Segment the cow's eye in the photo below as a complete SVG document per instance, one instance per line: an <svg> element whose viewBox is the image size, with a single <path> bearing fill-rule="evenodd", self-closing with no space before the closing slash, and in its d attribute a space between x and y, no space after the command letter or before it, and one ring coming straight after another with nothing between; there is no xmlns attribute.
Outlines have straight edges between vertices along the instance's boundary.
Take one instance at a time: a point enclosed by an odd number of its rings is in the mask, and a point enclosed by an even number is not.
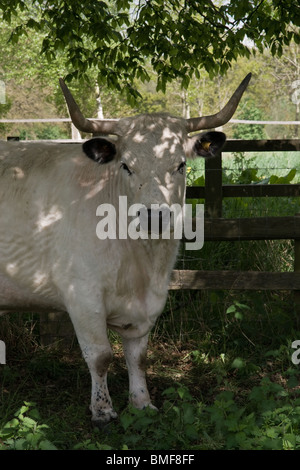
<svg viewBox="0 0 300 470"><path fill-rule="evenodd" d="M181 174L183 174L184 170L185 165L186 167L186 162L182 162L178 167L177 171Z"/></svg>
<svg viewBox="0 0 300 470"><path fill-rule="evenodd" d="M129 175L132 175L132 172L124 162L121 162L121 168L122 168L127 171Z"/></svg>

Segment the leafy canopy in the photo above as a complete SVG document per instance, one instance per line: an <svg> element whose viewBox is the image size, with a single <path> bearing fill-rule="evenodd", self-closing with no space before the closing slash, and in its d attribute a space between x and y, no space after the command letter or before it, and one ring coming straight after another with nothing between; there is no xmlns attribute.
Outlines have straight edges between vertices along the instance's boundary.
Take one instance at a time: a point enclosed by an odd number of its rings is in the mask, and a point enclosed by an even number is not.
<svg viewBox="0 0 300 470"><path fill-rule="evenodd" d="M200 77L199 71L204 69L212 76L218 73L224 74L235 60L240 56L249 57L251 49L255 48L262 52L264 47L269 47L273 55L281 55L283 46L293 41L300 43L300 16L298 0L246 0L225 2L216 0L115 0L84 0L0 0L0 10L3 20L9 23L13 16L26 11L26 16L13 31L10 40L16 43L32 30L43 33L42 52L50 63L61 54L65 59L65 63L69 73L66 79L78 78L88 81L88 73L92 68L97 70L99 84L105 84L114 89L126 93L128 97L136 98L138 93L134 86L135 79L149 81L149 61L157 76L157 90L165 91L167 82L179 79L186 89L192 76Z"/></svg>

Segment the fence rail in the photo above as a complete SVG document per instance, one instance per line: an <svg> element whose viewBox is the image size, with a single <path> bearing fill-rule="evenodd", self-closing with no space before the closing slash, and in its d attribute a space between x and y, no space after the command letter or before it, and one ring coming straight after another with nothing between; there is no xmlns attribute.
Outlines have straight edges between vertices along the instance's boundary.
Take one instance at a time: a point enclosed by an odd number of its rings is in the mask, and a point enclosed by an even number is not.
<svg viewBox="0 0 300 470"><path fill-rule="evenodd" d="M300 272L285 272L281 273L271 272L241 271L230 271L226 270L218 271L175 270L174 269L170 283L170 290L179 290L183 289L200 290L253 290L257 291L264 290L285 290L298 291L300 286Z"/></svg>
<svg viewBox="0 0 300 470"><path fill-rule="evenodd" d="M231 219L218 218L210 219L207 218L204 222L204 241L238 241L261 240L278 240L289 239L300 240L300 216L287 216L285 217L254 217ZM194 220L193 222L193 228L195 229Z"/></svg>

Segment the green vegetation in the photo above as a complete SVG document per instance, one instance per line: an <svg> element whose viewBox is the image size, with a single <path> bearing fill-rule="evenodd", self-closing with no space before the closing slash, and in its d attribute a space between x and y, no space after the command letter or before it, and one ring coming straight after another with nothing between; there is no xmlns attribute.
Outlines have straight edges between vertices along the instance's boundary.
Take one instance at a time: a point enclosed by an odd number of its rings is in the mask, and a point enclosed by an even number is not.
<svg viewBox="0 0 300 470"><path fill-rule="evenodd" d="M25 402L23 406L15 413L15 417L4 425L0 432L0 450L56 450L56 447L47 440L45 436L45 432L48 426L40 424L36 421L40 419L39 412L35 409L29 409L33 404Z"/></svg>
<svg viewBox="0 0 300 470"><path fill-rule="evenodd" d="M0 104L0 118L37 118L66 117L66 108L58 83L58 77L73 76L70 87L85 115L96 118L103 111L105 118L117 118L144 112L166 111L185 117L214 113L221 108L244 76L251 71L254 77L239 107L246 118L272 120L299 120L299 108L294 99L298 92L300 54L297 8L293 6L294 1L250 2L221 2L218 6L212 3L202 2L167 1L133 2L85 2L76 9L76 2L67 0L54 0L49 8L40 0L12 1L1 0L0 7L1 24L0 79L6 84L6 104ZM39 138L41 126L36 130L36 124L17 125L1 124L0 137L6 139L6 135L19 135L23 138ZM270 138L297 138L299 126L252 126ZM236 129L245 126L228 124L224 130L229 137L233 137ZM59 124L60 132L70 134L70 125ZM251 41L240 41L246 31Z"/></svg>
<svg viewBox="0 0 300 470"><path fill-rule="evenodd" d="M96 2L88 0L83 3L78 0L53 0L50 5L40 0L1 0L0 5L3 20L10 25L12 18L21 17L9 38L14 45L21 42L34 32L42 36L38 51L51 66L59 55L68 67L68 78L83 78L86 82L90 73L96 73L99 84L124 93L131 102L141 96L135 85L135 80L150 81L149 64L157 76L156 90L166 92L167 84L178 79L185 90L193 77L200 78L200 70L204 70L212 76L225 73L240 56L249 59L251 52L250 41L260 53L268 46L273 56L283 56L284 47L294 41L300 43L299 27L300 23L298 4L295 0L246 1L240 2L212 2L193 0L186 2L179 0L157 0L136 2L125 0Z"/></svg>
<svg viewBox="0 0 300 470"><path fill-rule="evenodd" d="M224 391L217 395L211 405L206 406L193 398L186 387L178 385L166 389L163 394L165 399L160 413L150 409L141 411L129 407L121 414L119 424L110 424L110 437L95 430L90 437L72 446L72 450L138 450L142 449L161 450L179 449L188 450L207 450L226 449L255 450L263 449L274 450L300 450L300 395L296 391L293 401L285 387L272 382L265 378L247 394L248 406L243 405L242 400L236 400L234 392ZM55 450L59 449L47 437L52 435L51 427L39 423L40 417L34 403L26 403L16 413L13 419L0 428L0 450Z"/></svg>
<svg viewBox="0 0 300 470"><path fill-rule="evenodd" d="M291 301L286 297L279 298L278 294L271 295L268 302L258 293L251 298L245 294L239 295L244 300L234 301L232 294L212 293L200 303L200 295L181 294L169 300L167 307L173 311L163 315L150 342L150 358L149 383L152 394L160 412L150 410L138 411L127 405L127 378L119 343L114 339L115 360L110 375L109 384L119 416L104 432L92 428L87 407L90 391L89 375L76 347L71 351L56 350L45 351L35 344L35 355L27 348L27 356L9 358L9 364L1 369L0 449L31 449L131 450L146 449L156 450L241 449L300 449L300 421L299 368L291 363L292 341L300 335L294 328L296 324ZM23 403L24 398L35 401ZM194 331L190 330L193 317ZM188 320L183 315L191 315Z"/></svg>

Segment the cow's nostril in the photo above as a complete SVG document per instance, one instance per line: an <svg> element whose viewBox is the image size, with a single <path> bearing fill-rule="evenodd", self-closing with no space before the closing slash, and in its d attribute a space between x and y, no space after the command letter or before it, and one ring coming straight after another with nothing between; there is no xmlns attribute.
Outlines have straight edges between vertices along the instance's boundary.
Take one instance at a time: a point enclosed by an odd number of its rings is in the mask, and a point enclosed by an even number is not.
<svg viewBox="0 0 300 470"><path fill-rule="evenodd" d="M153 232L158 234L162 234L170 224L170 211L165 209L161 210L154 210L148 209L148 232Z"/></svg>
<svg viewBox="0 0 300 470"><path fill-rule="evenodd" d="M136 214L139 219L142 230L152 234L160 235L164 233L165 231L170 229L172 218L172 213L168 207L164 206L158 209L146 208L139 209Z"/></svg>

